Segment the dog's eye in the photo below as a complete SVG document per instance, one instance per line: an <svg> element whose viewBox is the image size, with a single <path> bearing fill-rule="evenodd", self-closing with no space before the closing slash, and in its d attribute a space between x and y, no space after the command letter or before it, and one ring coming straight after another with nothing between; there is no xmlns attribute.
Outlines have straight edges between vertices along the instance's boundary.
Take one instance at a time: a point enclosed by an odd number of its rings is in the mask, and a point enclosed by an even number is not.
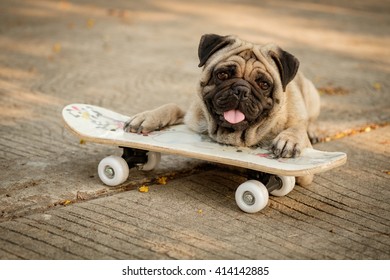
<svg viewBox="0 0 390 280"><path fill-rule="evenodd" d="M219 72L217 75L217 77L218 79L224 81L222 80L227 80L229 78L229 74L225 72Z"/></svg>
<svg viewBox="0 0 390 280"><path fill-rule="evenodd" d="M259 84L260 88L263 90L268 90L270 88L270 84L264 81L260 81Z"/></svg>

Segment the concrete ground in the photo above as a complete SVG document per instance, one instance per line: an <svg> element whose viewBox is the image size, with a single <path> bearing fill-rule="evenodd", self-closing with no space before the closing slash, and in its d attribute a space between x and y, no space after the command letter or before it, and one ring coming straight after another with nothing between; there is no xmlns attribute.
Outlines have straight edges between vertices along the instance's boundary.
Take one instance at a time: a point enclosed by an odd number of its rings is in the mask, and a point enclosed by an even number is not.
<svg viewBox="0 0 390 280"><path fill-rule="evenodd" d="M33 0L1 0L0 5L0 168L0 259L390 259L390 96L389 92L390 54L390 2L377 0L327 1L322 0L240 1L178 1L73 0L69 1ZM301 61L301 68L321 92L322 110L319 122L319 132L323 140L316 148L331 151L345 151L348 155L348 164L317 176L309 188L297 187L285 197L271 197L269 207L256 214L244 214L234 203L234 189L245 179L229 169L186 158L163 156L161 167L150 173L131 171L129 180L120 187L110 188L103 185L97 175L97 164L104 156L120 153L119 149L93 144L81 145L76 138L64 129L61 117L62 107L70 103L89 103L109 108L129 115L173 101L185 108L194 93L199 75L197 49L200 36L205 33L234 34L257 43L274 42L295 55ZM149 185L149 192L143 193L137 190L142 185Z"/></svg>

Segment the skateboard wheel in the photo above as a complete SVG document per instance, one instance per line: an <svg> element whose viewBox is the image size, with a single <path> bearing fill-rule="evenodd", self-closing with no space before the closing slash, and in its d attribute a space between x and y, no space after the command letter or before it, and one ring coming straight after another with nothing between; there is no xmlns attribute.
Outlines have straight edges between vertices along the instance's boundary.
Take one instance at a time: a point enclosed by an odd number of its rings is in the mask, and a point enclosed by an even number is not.
<svg viewBox="0 0 390 280"><path fill-rule="evenodd" d="M98 168L98 173L99 177L103 183L109 186L116 186L126 181L129 175L129 169L126 161L122 157L116 156L109 156L100 161Z"/></svg>
<svg viewBox="0 0 390 280"><path fill-rule="evenodd" d="M254 180L248 180L240 185L237 189L235 193L235 199L238 206L242 211L249 213L255 213L263 209L268 203L269 194L265 186L261 182Z"/></svg>
<svg viewBox="0 0 390 280"><path fill-rule="evenodd" d="M140 170L147 171L153 170L160 162L161 158L161 153L157 152L148 152L147 154L148 158L147 162L139 167Z"/></svg>
<svg viewBox="0 0 390 280"><path fill-rule="evenodd" d="M284 196L291 192L295 185L295 177L293 176L277 176L281 181L281 188L274 190L270 193L274 196Z"/></svg>

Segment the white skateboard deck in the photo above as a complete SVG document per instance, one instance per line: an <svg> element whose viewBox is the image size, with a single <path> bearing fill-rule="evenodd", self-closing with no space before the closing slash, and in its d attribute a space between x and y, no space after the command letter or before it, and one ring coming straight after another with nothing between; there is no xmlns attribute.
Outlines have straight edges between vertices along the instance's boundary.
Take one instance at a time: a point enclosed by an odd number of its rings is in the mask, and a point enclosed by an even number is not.
<svg viewBox="0 0 390 280"><path fill-rule="evenodd" d="M277 175L296 176L302 176L326 171L344 164L347 158L346 154L341 152L325 152L312 149L305 149L300 157L294 158L274 158L270 151L259 148L238 147L219 144L211 140L208 136L195 133L183 125L176 125L144 135L124 132L123 127L129 117L104 108L86 104L70 104L63 109L62 115L67 127L83 141L118 146L128 147L145 150L178 155L255 170Z"/></svg>

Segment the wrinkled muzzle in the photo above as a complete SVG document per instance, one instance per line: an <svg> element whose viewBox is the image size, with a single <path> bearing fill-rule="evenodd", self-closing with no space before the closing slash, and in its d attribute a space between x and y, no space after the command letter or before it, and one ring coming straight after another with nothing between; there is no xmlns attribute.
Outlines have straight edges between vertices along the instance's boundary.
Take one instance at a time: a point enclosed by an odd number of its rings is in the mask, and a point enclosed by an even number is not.
<svg viewBox="0 0 390 280"><path fill-rule="evenodd" d="M252 85L248 81L238 78L236 79L232 79L216 87L204 96L204 100L210 114L214 119L218 125L236 130L241 130L245 129L253 123L258 121L262 114L267 110L272 108L272 99L267 100L255 91Z"/></svg>

